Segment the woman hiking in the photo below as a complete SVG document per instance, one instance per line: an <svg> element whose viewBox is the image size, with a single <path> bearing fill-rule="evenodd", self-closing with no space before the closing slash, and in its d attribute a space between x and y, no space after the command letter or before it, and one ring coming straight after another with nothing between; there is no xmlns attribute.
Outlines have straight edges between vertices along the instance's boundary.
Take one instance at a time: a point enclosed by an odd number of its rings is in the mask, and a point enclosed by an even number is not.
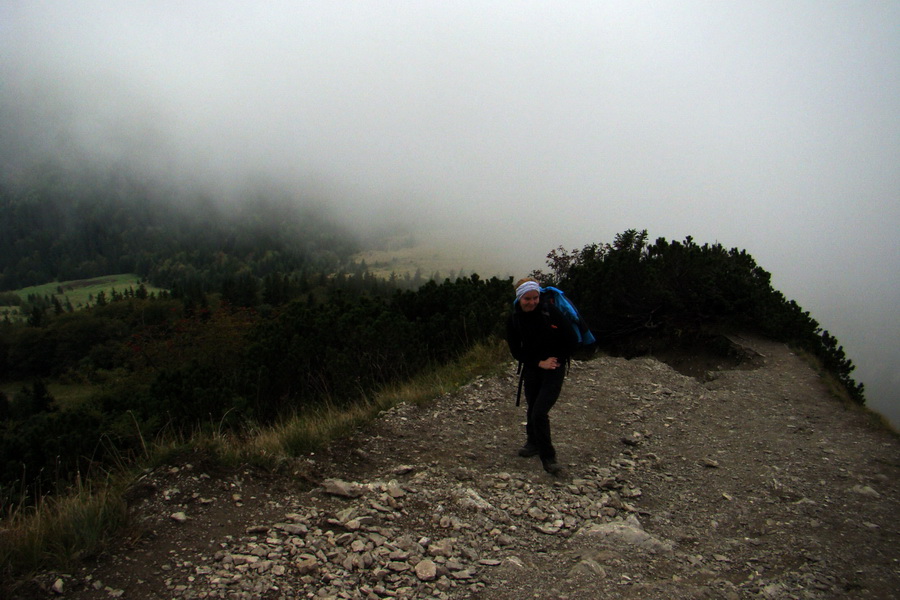
<svg viewBox="0 0 900 600"><path fill-rule="evenodd" d="M527 406L526 443L517 453L523 457L539 456L544 469L552 475L558 475L561 470L551 438L549 412L558 399L566 372L566 366L577 341L576 334L558 308L548 302L541 302L541 287L534 278L525 278L515 282L516 298L507 325L507 342L512 355L521 363L522 379Z"/></svg>

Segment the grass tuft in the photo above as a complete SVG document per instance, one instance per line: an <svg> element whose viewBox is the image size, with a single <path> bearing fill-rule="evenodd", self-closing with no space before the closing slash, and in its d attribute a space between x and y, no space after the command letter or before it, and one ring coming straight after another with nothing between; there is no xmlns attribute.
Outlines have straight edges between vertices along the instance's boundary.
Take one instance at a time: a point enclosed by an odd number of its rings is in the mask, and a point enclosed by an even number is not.
<svg viewBox="0 0 900 600"><path fill-rule="evenodd" d="M0 520L0 564L4 581L48 568L66 568L79 559L90 557L103 548L108 539L125 525L127 520L126 504L123 498L124 487L108 481L94 483L79 481L69 494L42 498L29 507L8 507Z"/></svg>

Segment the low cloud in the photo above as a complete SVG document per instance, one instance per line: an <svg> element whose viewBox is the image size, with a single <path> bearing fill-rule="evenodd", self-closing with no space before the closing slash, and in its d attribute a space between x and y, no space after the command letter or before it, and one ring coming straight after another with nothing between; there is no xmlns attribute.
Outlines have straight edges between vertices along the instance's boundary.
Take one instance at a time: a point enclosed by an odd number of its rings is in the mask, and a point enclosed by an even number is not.
<svg viewBox="0 0 900 600"><path fill-rule="evenodd" d="M895 164L900 151L900 7L895 3L601 3L275 2L107 3L87 0L63 3L8 2L0 6L0 113L5 143L0 155L6 173L25 157L45 154L102 165L125 165L164 180L202 186L226 197L251 182L264 181L306 201L324 202L361 228L400 223L495 257L516 273L542 266L548 249L606 241L627 228L647 228L652 237L693 238L746 249L773 275L775 286L804 306L845 344L862 380L900 371L897 349L884 370L872 365L896 344L900 287L900 173ZM900 417L891 397L878 406Z"/></svg>

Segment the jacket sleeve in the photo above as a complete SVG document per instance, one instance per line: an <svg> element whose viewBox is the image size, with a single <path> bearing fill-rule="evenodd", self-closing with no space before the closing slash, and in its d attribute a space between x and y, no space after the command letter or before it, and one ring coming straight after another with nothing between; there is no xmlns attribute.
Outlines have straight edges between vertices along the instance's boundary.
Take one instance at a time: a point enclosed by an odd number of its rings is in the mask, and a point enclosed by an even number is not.
<svg viewBox="0 0 900 600"><path fill-rule="evenodd" d="M521 332L516 322L516 318L515 314L510 314L507 323L506 340L510 351L514 358L520 362L524 362L524 357L522 349L522 343Z"/></svg>

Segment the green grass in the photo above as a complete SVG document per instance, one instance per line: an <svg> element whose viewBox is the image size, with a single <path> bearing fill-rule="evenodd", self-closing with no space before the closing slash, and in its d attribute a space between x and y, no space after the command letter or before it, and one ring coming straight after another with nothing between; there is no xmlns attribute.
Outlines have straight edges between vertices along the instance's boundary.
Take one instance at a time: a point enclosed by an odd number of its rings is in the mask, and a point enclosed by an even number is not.
<svg viewBox="0 0 900 600"><path fill-rule="evenodd" d="M142 281L136 274L115 274L95 278L57 282L52 282L20 289L14 291L25 301L29 295L46 296L57 296L63 304L67 298L74 308L83 308L93 301L102 290L108 297L115 290L122 293L130 287L136 290ZM148 293L162 290L143 282Z"/></svg>
<svg viewBox="0 0 900 600"><path fill-rule="evenodd" d="M41 297L56 297L64 307L67 300L77 310L94 304L98 295L102 290L109 299L114 289L118 293L124 292L130 288L137 290L142 280L135 274L115 274L95 278L57 282L52 282L11 291L22 299L23 303L27 301L29 295L35 295ZM27 317L19 306L0 306L0 319L7 317L12 321L23 320ZM150 285L144 281L144 286L148 293L158 293L165 290Z"/></svg>

